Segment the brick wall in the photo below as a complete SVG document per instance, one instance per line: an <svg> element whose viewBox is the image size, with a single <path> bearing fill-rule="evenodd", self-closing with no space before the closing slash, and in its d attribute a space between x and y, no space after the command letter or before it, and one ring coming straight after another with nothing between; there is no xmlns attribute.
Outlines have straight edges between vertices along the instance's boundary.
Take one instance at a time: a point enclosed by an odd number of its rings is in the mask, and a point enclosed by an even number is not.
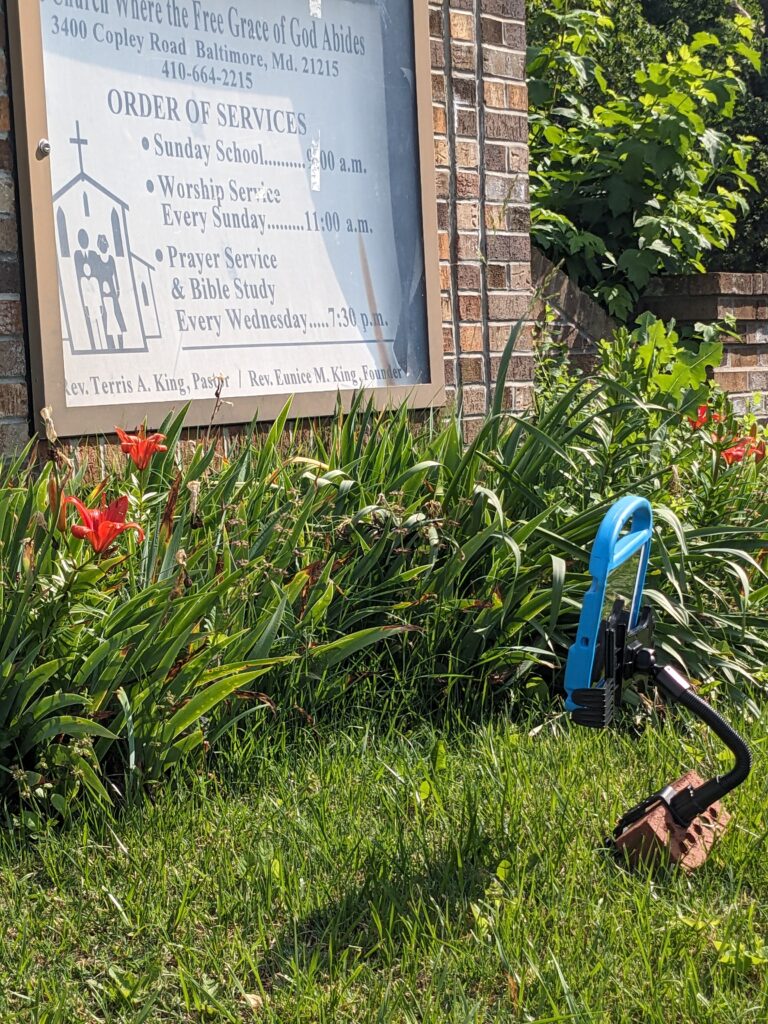
<svg viewBox="0 0 768 1024"><path fill-rule="evenodd" d="M10 119L9 88L6 53L5 0L0 0L0 452L14 450L25 443L29 435L29 404L20 292L19 246L15 214L14 158Z"/></svg>
<svg viewBox="0 0 768 1024"><path fill-rule="evenodd" d="M709 274L665 278L654 281L644 301L644 307L665 319L674 318L681 324L719 321L730 315L736 319L736 340L727 334L722 337L725 346L725 360L723 366L714 372L715 380L731 397L737 412L744 412L748 407L763 417L768 416L768 274L713 273ZM754 395L758 397L757 407L751 402Z"/></svg>
<svg viewBox="0 0 768 1024"><path fill-rule="evenodd" d="M467 435L473 434L486 411L501 353L513 324L528 312L531 298L524 0L430 0L436 173L437 177L445 365L449 394L455 396L460 388ZM28 438L29 408L20 295L19 245L15 216L12 140L5 55L5 0L0 0L0 58L3 68L0 102L0 452L16 448ZM520 411L531 402L533 328L525 332L510 365L506 387L506 407Z"/></svg>
<svg viewBox="0 0 768 1024"><path fill-rule="evenodd" d="M430 4L432 47L434 116L439 221L445 366L449 394L461 390L466 433L472 436L487 409L500 357L514 323L529 312L531 288L528 187L527 94L525 83L525 0L433 0ZM527 331L510 365L506 387L506 407L517 410L526 409L531 402L533 367L531 347L533 331Z"/></svg>
<svg viewBox="0 0 768 1024"><path fill-rule="evenodd" d="M534 312L537 321L539 334L547 333L560 345L564 344L569 350L571 363L587 372L594 367L597 341L611 338L617 326L610 316L585 292L579 288L541 252L534 247L532 251L532 283L538 299Z"/></svg>

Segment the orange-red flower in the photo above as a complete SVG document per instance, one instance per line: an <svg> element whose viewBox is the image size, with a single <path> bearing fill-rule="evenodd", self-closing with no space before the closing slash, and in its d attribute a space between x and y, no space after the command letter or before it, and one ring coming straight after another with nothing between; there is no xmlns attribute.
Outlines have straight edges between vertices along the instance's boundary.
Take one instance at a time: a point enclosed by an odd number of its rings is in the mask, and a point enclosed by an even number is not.
<svg viewBox="0 0 768 1024"><path fill-rule="evenodd" d="M153 455L157 452L167 452L167 446L162 443L166 440L166 435L158 433L147 435L146 428L143 424L138 430L137 434L131 435L116 426L115 431L121 443L121 450L130 457L139 470L146 469Z"/></svg>
<svg viewBox="0 0 768 1024"><path fill-rule="evenodd" d="M741 462L753 456L757 462L761 462L766 456L766 444L764 440L757 441L756 427L752 429L751 435L745 437L737 438L727 442L728 447L724 448L721 453L724 460L729 466L737 462ZM689 417L689 421L692 430L699 430L711 423L723 423L723 417L717 413L713 413L708 405L700 405L697 410L697 416L695 420ZM713 431L712 436L713 441L724 440L718 433Z"/></svg>
<svg viewBox="0 0 768 1024"><path fill-rule="evenodd" d="M102 495L100 509L89 509L77 498L70 496L65 498L65 504L74 504L81 519L81 524L73 524L71 528L72 535L79 539L88 541L96 553L101 553L108 549L119 535L128 530L135 530L141 543L146 535L138 524L126 521L128 502L127 496L123 496L106 505L106 498Z"/></svg>
<svg viewBox="0 0 768 1024"><path fill-rule="evenodd" d="M688 417L692 430L700 430L710 422L715 423L722 422L723 417L718 413L711 412L710 408L707 404L698 406L697 413L697 418L695 419Z"/></svg>
<svg viewBox="0 0 768 1024"><path fill-rule="evenodd" d="M764 441L757 441L755 435L740 439L734 444L722 452L723 458L728 465L743 461L749 457L753 456L758 463L764 460L766 456L766 445Z"/></svg>

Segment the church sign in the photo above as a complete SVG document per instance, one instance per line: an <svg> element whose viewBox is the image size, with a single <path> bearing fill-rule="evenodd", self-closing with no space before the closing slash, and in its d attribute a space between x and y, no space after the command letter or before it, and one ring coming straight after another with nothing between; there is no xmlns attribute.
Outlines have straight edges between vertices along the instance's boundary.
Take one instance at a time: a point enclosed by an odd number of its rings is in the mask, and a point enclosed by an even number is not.
<svg viewBox="0 0 768 1024"><path fill-rule="evenodd" d="M207 423L216 407L219 423L273 418L292 394L296 416L330 413L340 392L370 391L380 406L405 401L420 407L443 401L443 389L427 8L423 0L9 0L27 306L35 407L51 406L58 431L66 435L159 422L167 412L191 402L190 423Z"/></svg>

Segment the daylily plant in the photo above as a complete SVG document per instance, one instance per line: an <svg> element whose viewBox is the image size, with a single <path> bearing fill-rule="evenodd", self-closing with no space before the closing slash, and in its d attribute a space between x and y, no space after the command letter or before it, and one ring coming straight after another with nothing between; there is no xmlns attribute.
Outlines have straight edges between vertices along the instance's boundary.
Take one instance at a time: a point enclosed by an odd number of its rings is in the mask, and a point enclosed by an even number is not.
<svg viewBox="0 0 768 1024"><path fill-rule="evenodd" d="M130 434L116 426L115 431L121 443L121 450L129 456L139 470L146 470L155 452L167 452L167 446L162 443L166 440L166 435L159 433L147 435L146 426L142 425L138 430L137 434Z"/></svg>
<svg viewBox="0 0 768 1024"><path fill-rule="evenodd" d="M741 462L753 456L757 462L761 462L766 456L766 443L762 440L757 441L757 431L754 427L750 435L729 442L729 446L723 449L721 453L724 460L729 466L737 462ZM695 431L700 430L709 424L718 424L723 422L723 418L719 413L713 412L708 405L700 405L697 410L697 419L689 418L691 429ZM712 436L715 441L721 440L721 434L717 431L713 431Z"/></svg>
<svg viewBox="0 0 768 1024"><path fill-rule="evenodd" d="M106 498L102 495L100 509L89 509L77 498L69 496L65 499L65 504L74 504L81 519L81 524L73 524L71 528L72 535L91 544L94 552L101 553L109 549L118 536L126 531L133 530L137 533L139 542L143 542L145 535L143 529L135 522L126 522L128 506L128 496L121 496L107 505Z"/></svg>

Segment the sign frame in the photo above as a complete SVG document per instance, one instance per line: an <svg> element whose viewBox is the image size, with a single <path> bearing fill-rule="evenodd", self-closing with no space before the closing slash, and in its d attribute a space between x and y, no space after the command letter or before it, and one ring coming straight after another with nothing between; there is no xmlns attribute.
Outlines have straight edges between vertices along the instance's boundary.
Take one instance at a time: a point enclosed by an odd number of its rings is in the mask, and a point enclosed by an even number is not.
<svg viewBox="0 0 768 1024"><path fill-rule="evenodd" d="M129 403L115 398L94 406L66 406L64 359L52 182L49 156L39 144L48 139L41 0L7 0L7 11L19 205L23 287L25 292L30 378L36 430L45 429L40 410L50 406L57 433L63 437L113 433L115 426L131 430L146 419L153 427L188 404L187 427L209 425L215 413L215 426L248 424L252 421L274 421L290 399L292 419L333 415L339 398L347 409L355 393L352 389L232 397L223 394L221 404L214 398ZM416 97L427 315L427 336L431 383L367 389L375 408L382 409L406 404L414 409L444 406L446 400L444 366L432 97L432 79L428 7L422 0L412 0L416 80Z"/></svg>

